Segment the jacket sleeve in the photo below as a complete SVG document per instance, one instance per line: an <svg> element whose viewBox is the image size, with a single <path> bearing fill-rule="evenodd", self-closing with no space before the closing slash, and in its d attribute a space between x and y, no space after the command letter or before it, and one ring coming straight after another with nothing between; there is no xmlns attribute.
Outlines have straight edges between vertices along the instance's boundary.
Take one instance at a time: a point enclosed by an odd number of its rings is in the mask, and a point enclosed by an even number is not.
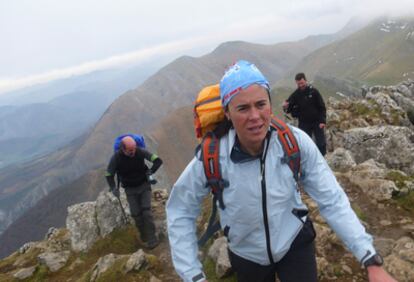
<svg viewBox="0 0 414 282"><path fill-rule="evenodd" d="M107 170L105 174L106 180L108 184L109 188L110 191L116 188L115 180L114 179L116 172L117 168L116 155L114 154L111 158L111 159L108 165Z"/></svg>
<svg viewBox="0 0 414 282"><path fill-rule="evenodd" d="M301 131L298 139L301 152L301 163L303 174L303 182L305 191L317 202L321 214L330 226L341 239L347 247L361 263L367 258L376 253L373 244L372 236L368 234L351 207L350 203L347 196L339 184L330 168L314 143L309 136Z"/></svg>
<svg viewBox="0 0 414 282"><path fill-rule="evenodd" d="M151 158L153 163L152 167L150 168L151 174L154 174L159 168L163 163L163 162L157 155L153 154Z"/></svg>
<svg viewBox="0 0 414 282"><path fill-rule="evenodd" d="M286 100L289 104L286 110L286 113L291 113L293 109L293 108L296 104L295 95L296 91L294 92L289 96L287 100Z"/></svg>
<svg viewBox="0 0 414 282"><path fill-rule="evenodd" d="M315 88L313 88L314 94L317 100L317 105L319 112L319 122L322 123L326 124L326 107L323 99L321 95L317 89Z"/></svg>
<svg viewBox="0 0 414 282"><path fill-rule="evenodd" d="M150 169L151 174L154 174L159 168L163 163L163 161L155 154L151 153L145 149L137 148L137 150L140 150L146 160L152 163L152 167Z"/></svg>
<svg viewBox="0 0 414 282"><path fill-rule="evenodd" d="M194 281L203 280L204 275L202 270L202 266L198 258L198 249L196 233L196 219L200 212L201 205L203 198L209 193L210 189L205 187L206 180L201 162L194 157L174 185L170 194L166 207L168 233L172 257L174 266L177 272L184 281Z"/></svg>

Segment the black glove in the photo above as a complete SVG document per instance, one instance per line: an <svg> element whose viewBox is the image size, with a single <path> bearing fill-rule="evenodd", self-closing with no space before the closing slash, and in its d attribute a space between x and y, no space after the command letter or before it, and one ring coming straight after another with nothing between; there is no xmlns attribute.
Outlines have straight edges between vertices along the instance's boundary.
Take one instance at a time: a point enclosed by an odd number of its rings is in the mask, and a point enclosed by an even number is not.
<svg viewBox="0 0 414 282"><path fill-rule="evenodd" d="M110 191L115 197L119 198L120 197L120 193L119 189L118 189L114 187L114 189L113 187Z"/></svg>
<svg viewBox="0 0 414 282"><path fill-rule="evenodd" d="M149 169L146 173L147 180L151 185L155 185L157 182L157 180L155 178L154 179L150 170Z"/></svg>

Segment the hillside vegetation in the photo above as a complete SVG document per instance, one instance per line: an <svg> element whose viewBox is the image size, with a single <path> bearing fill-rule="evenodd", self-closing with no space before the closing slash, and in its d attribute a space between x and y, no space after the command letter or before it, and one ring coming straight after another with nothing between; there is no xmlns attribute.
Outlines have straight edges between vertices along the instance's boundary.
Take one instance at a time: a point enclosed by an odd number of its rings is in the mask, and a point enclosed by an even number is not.
<svg viewBox="0 0 414 282"><path fill-rule="evenodd" d="M410 18L391 20L386 18L382 18L373 22L366 27L341 40L339 40L319 49L302 59L290 73L282 80L278 82L278 85L289 85L289 80L298 72L305 72L312 81L317 75L324 77L347 80L355 85L395 84L402 80L409 78L414 78L414 19Z"/></svg>

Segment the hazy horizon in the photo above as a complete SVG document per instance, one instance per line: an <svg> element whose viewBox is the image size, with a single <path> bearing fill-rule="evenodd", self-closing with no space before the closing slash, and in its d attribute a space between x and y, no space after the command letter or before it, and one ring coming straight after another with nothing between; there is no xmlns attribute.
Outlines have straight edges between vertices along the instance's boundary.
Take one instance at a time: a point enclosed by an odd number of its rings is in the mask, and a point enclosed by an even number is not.
<svg viewBox="0 0 414 282"><path fill-rule="evenodd" d="M414 13L414 3L408 0L386 1L342 1L327 0L319 1L299 0L292 2L258 0L252 5L251 0L220 2L216 0L197 2L182 0L165 3L159 0L149 2L124 0L115 2L91 0L82 2L78 0L59 2L49 0L29 1L10 1L0 0L0 33L3 43L0 48L0 95L21 88L58 79L124 65L148 63L161 57L173 59L181 55L200 56L211 51L221 43L236 40L267 44L299 40L310 35L326 34L338 31L353 17L362 17L368 19L388 13L394 16Z"/></svg>

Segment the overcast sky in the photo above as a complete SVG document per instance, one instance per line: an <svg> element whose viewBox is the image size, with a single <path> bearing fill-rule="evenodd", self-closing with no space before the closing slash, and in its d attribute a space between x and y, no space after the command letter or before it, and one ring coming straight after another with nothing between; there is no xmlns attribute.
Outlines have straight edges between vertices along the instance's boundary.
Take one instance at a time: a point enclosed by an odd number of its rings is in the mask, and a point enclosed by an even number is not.
<svg viewBox="0 0 414 282"><path fill-rule="evenodd" d="M0 0L0 93L13 89L75 74L79 74L129 63L143 63L160 56L169 56L173 58L183 55L199 56L211 51L220 43L232 40L239 40L266 44L301 39L307 35L337 32L354 16L371 17L386 13L400 14L414 11L414 0L395 0L391 1L377 0L247 0L163 0L120 0L116 1L104 0Z"/></svg>

